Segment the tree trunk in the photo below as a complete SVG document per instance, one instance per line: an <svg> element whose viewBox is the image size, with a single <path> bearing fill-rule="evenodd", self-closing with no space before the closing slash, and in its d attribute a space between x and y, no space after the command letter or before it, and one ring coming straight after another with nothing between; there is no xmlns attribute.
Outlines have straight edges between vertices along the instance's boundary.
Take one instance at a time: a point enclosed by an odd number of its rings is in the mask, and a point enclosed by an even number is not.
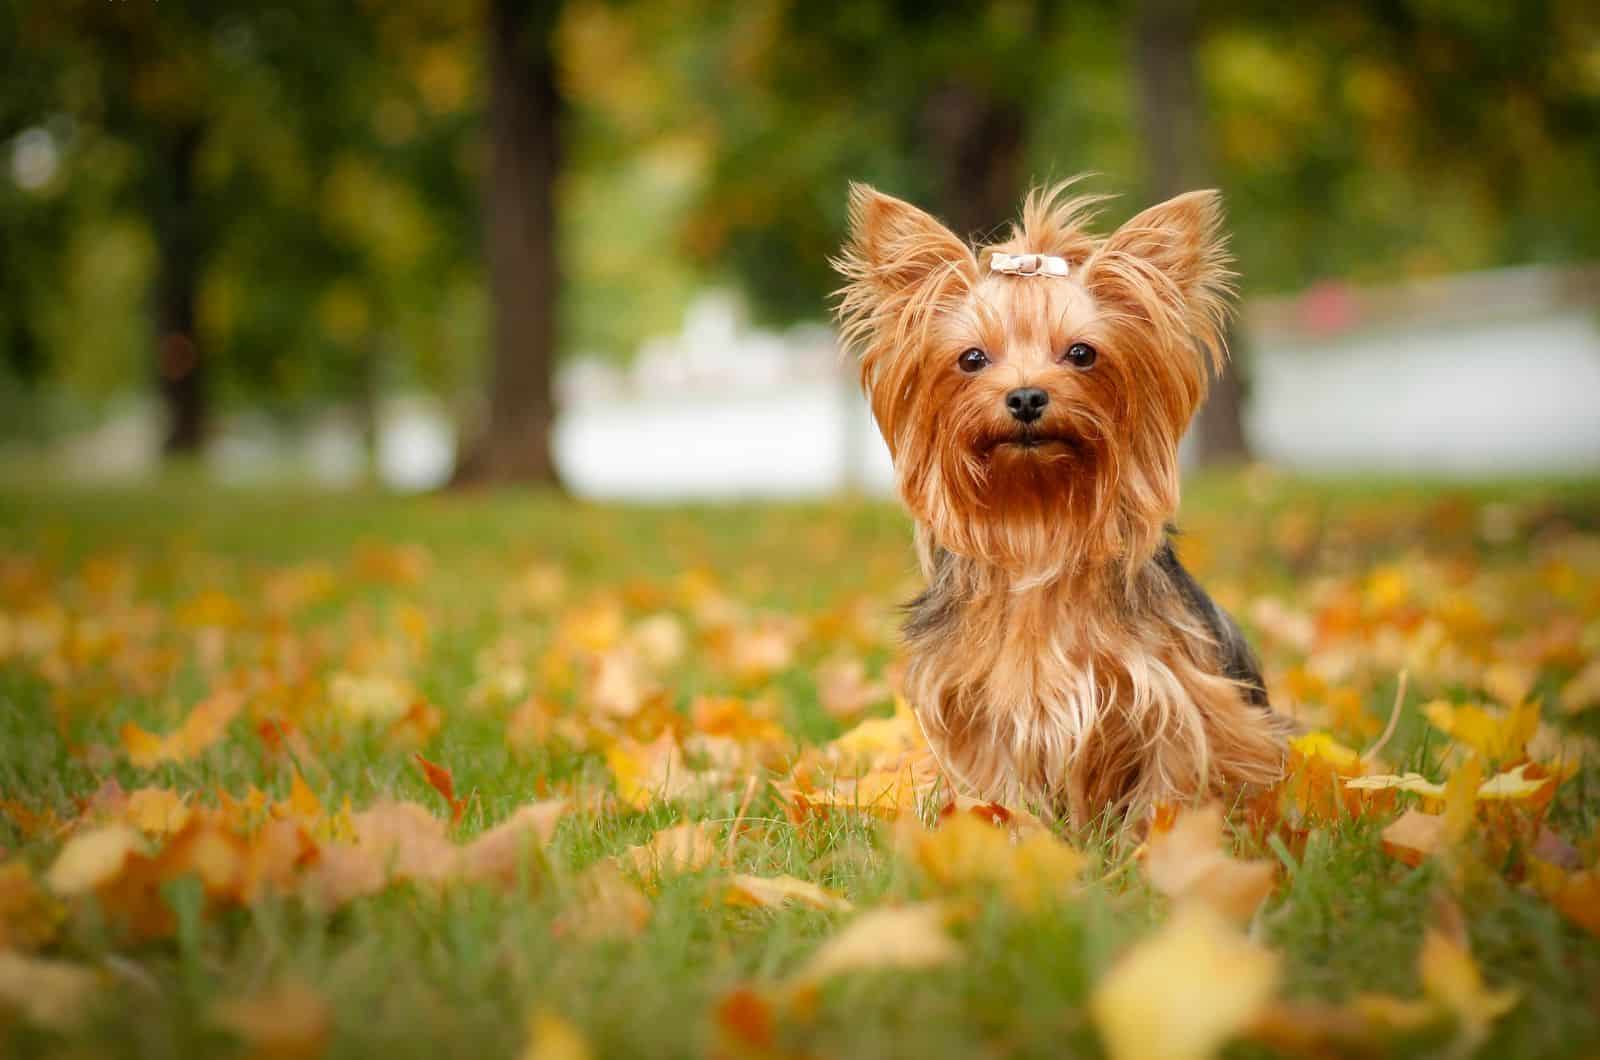
<svg viewBox="0 0 1600 1060"><path fill-rule="evenodd" d="M1214 184L1200 87L1195 58L1200 36L1200 0L1140 0L1135 16L1135 61L1140 117L1146 154L1148 198L1155 203L1182 192ZM1244 461L1250 456L1241 420L1245 401L1243 370L1243 329L1236 321L1228 338L1233 360L1217 378L1190 431L1190 449L1197 463L1210 464Z"/></svg>
<svg viewBox="0 0 1600 1060"><path fill-rule="evenodd" d="M555 3L489 0L487 26L489 91L488 122L490 157L485 190L487 253L492 322L487 420L456 469L455 483L509 482L558 484L550 437L554 410L552 380L555 350L558 279L554 195L559 162L558 128L561 108L551 41L556 21Z"/></svg>
<svg viewBox="0 0 1600 1060"><path fill-rule="evenodd" d="M959 235L977 241L985 241L1015 216L1023 185L1022 167L1027 123L1021 107L1014 101L995 98L992 94L966 83L953 82L931 92L922 109L922 124L929 147L939 167L942 197L935 212Z"/></svg>
<svg viewBox="0 0 1600 1060"><path fill-rule="evenodd" d="M201 269L201 245L200 220L194 182L196 160L202 140L202 126L193 122L172 129L162 151L163 172L157 179L155 226L159 258L155 313L157 383L167 419L162 454L169 456L197 454L203 446L209 421L209 402L204 361L195 330L197 290Z"/></svg>

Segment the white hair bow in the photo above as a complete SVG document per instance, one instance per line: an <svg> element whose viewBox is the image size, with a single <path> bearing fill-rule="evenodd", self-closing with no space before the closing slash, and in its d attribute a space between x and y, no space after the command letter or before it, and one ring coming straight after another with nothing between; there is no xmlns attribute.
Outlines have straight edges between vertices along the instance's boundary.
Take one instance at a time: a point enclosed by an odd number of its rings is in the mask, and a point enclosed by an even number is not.
<svg viewBox="0 0 1600 1060"><path fill-rule="evenodd" d="M1046 276L1065 277L1070 273L1066 259L1056 256L1037 254L1024 254L1014 255L1002 253L993 253L990 258L991 272L1023 276Z"/></svg>

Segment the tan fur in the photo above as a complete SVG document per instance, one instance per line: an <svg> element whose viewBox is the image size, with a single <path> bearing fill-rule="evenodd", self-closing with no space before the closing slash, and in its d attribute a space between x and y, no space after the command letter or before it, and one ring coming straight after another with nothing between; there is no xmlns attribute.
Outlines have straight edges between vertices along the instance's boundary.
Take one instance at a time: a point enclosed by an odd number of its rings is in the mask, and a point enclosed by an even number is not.
<svg viewBox="0 0 1600 1060"><path fill-rule="evenodd" d="M1220 672L1218 643L1154 560L1179 501L1177 443L1205 394L1211 367L1220 365L1230 280L1217 195L1198 191L1152 207L1104 239L1086 231L1095 199L1068 197L1062 184L1030 195L1008 240L974 251L922 210L858 185L851 189L851 238L836 265L847 280L838 306L845 340L859 355L862 383L895 463L899 493L919 525L919 555L934 592L938 622L911 628L907 690L935 747L954 774L985 797L1031 797L1068 810L1079 820L1107 808L1136 812L1157 801L1218 793L1277 776L1282 760L1281 726ZM1044 388L1051 400L1035 430L1045 444L1017 445L1019 426L1004 408L1004 394L1020 385ZM995 252L1058 254L1070 263L1067 279L990 274L986 258ZM1078 371L1060 359L1073 342L1089 342L1100 354L1092 369ZM961 352L973 346L985 350L993 363L971 376L956 367Z"/></svg>

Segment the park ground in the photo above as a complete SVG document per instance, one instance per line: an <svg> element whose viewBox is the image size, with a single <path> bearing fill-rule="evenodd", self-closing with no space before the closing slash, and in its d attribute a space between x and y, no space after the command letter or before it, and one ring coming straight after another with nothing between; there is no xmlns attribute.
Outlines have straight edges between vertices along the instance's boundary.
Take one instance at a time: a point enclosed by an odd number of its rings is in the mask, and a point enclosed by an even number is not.
<svg viewBox="0 0 1600 1060"><path fill-rule="evenodd" d="M946 792L893 697L896 606L918 589L907 521L877 501L681 507L618 506L515 493L412 496L214 490L190 483L92 491L17 482L0 487L0 1054L11 1056L1030 1056L1379 1055L1594 1056L1600 1046L1600 481L1458 484L1302 480L1256 469L1192 483L1183 510L1182 557L1260 645L1275 702L1301 724L1288 782L1215 814L1167 812L1141 837L1112 825L1064 830L1016 808L977 807Z"/></svg>

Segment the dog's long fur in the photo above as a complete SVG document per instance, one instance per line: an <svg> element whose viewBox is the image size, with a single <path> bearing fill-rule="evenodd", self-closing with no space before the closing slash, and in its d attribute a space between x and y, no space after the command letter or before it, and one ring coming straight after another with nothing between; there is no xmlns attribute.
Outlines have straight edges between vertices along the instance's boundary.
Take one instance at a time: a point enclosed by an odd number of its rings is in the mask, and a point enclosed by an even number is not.
<svg viewBox="0 0 1600 1060"><path fill-rule="evenodd" d="M1269 709L1258 668L1240 632L1179 565L1169 535L1179 498L1178 443L1221 361L1231 279L1216 193L1192 192L1147 210L1104 239L1086 230L1096 201L1060 186L1031 193L1007 241L975 251L928 214L863 186L851 187L849 241L835 264L846 280L838 311L845 343L859 355L861 381L895 463L899 493L917 522L918 555L929 587L910 607L906 690L937 753L956 778L987 798L1026 798L1067 812L1080 823L1104 811L1140 814L1158 801L1223 793L1276 778L1282 768L1284 727ZM996 252L1056 254L1069 263L1068 278L989 273L988 256ZM1004 410L1005 393L1022 386L1043 388L1050 401L1037 425L1021 426ZM1064 349L1080 341L1099 351L1093 366L1080 370L1061 360ZM956 365L969 347L986 351L991 364L970 375Z"/></svg>

